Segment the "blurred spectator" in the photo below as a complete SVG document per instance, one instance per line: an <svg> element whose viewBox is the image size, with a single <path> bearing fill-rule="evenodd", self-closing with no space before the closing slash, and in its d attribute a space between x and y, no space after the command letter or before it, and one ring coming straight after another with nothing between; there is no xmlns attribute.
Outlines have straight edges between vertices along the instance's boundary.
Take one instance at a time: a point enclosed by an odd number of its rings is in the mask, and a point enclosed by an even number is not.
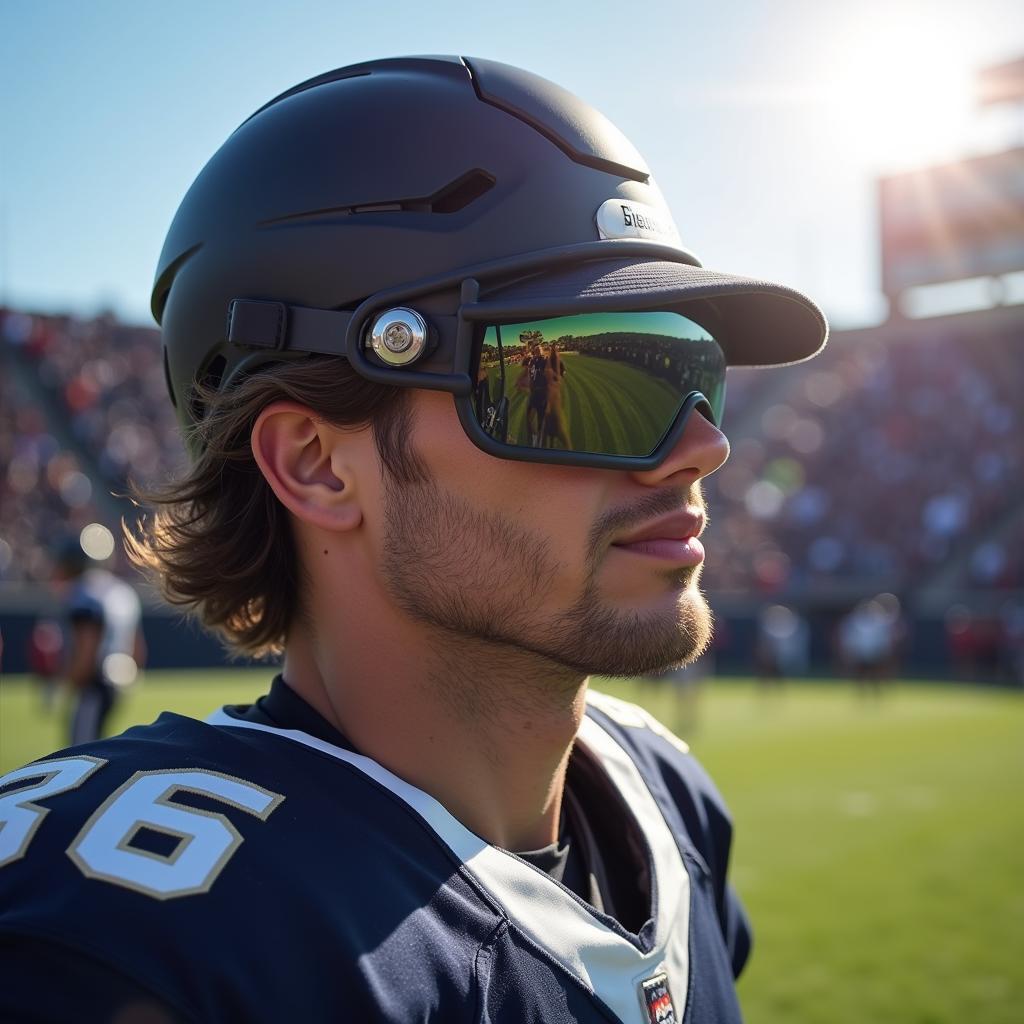
<svg viewBox="0 0 1024 1024"><path fill-rule="evenodd" d="M1024 687L1024 601L1014 601L1005 603L1001 610L1003 664L1005 677L1008 681L1018 686Z"/></svg>
<svg viewBox="0 0 1024 1024"><path fill-rule="evenodd" d="M902 620L899 601L894 595L886 593L860 602L840 623L838 637L839 655L844 672L856 679L864 690L873 688L877 693L883 680L896 676L903 635Z"/></svg>
<svg viewBox="0 0 1024 1024"><path fill-rule="evenodd" d="M774 604L763 608L758 620L758 631L755 655L757 670L762 682L771 682L805 675L809 669L810 649L810 632L807 622L797 611L784 605Z"/></svg>
<svg viewBox="0 0 1024 1024"><path fill-rule="evenodd" d="M43 708L47 711L53 710L56 700L63 659L64 644L61 626L54 619L45 618L37 621L32 629L29 639L28 659L29 667L40 688Z"/></svg>
<svg viewBox="0 0 1024 1024"><path fill-rule="evenodd" d="M1018 623L1013 604L1006 607L1001 617L985 614L975 614L963 604L955 604L947 610L945 618L947 641L954 669L958 677L974 681L1010 681L1015 677L1014 648L1019 642L1016 632Z"/></svg>
<svg viewBox="0 0 1024 1024"><path fill-rule="evenodd" d="M145 658L145 647L141 629L141 604L135 591L92 557L78 537L71 537L61 542L54 553L54 584L61 596L67 620L67 637L64 673L73 695L74 705L69 740L70 746L91 742L104 735L105 723L116 702L120 689L133 683Z"/></svg>
<svg viewBox="0 0 1024 1024"><path fill-rule="evenodd" d="M964 605L958 603L947 609L944 620L948 653L956 676L960 678L971 678L975 671L975 644L973 618L970 610Z"/></svg>

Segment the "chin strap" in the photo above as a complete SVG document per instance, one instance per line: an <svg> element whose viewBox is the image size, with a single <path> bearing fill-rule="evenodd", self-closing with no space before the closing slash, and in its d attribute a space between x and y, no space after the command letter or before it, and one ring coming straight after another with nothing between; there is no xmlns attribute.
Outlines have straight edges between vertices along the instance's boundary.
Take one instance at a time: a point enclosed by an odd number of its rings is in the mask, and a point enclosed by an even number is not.
<svg viewBox="0 0 1024 1024"><path fill-rule="evenodd" d="M346 332L353 315L351 312L292 306L279 302L260 300L234 299L229 305L227 339L230 343L247 347L285 351L295 351L342 356L346 355Z"/></svg>
<svg viewBox="0 0 1024 1024"><path fill-rule="evenodd" d="M263 349L321 354L344 357L347 353L346 336L350 324L356 314L352 311L322 309L288 305L281 302L263 300L233 299L229 306L227 329L227 342L240 346ZM426 321L437 331L454 333L458 317L429 314ZM371 348L368 340L363 340L363 348Z"/></svg>

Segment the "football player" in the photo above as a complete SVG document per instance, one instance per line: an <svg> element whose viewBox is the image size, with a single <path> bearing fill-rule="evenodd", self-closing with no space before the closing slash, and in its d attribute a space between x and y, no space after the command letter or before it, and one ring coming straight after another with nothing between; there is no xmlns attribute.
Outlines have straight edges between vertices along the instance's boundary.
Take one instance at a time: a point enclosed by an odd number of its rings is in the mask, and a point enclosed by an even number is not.
<svg viewBox="0 0 1024 1024"><path fill-rule="evenodd" d="M76 745L99 739L103 734L107 720L116 702L121 687L133 681L145 655L145 641L140 627L141 603L133 588L86 554L77 536L62 539L55 553L53 578L55 587L61 595L68 624L68 650L66 660L66 677L73 692L74 706L70 727L70 744Z"/></svg>
<svg viewBox="0 0 1024 1024"><path fill-rule="evenodd" d="M728 456L721 424L727 364L783 364L812 356L828 334L816 305L790 288L705 270L682 243L644 159L600 113L545 79L486 59L431 57L376 61L323 74L273 99L236 130L200 174L176 214L158 266L151 307L163 330L166 382L193 458L183 479L148 497L153 513L131 545L136 559L154 571L168 596L245 653L281 652L282 668L261 699L196 721L170 713L123 736L61 751L7 775L0 799L0 1018L46 1020L324 1021L738 1021L734 983L751 947L746 917L726 878L732 827L723 800L685 745L639 708L588 690L589 674L635 676L693 660L710 641L710 614L699 590L704 519L700 482ZM482 347L504 372L506 340L532 328L575 351L564 448L544 448L485 430L474 392ZM641 346L679 361L671 380L643 368Z"/></svg>

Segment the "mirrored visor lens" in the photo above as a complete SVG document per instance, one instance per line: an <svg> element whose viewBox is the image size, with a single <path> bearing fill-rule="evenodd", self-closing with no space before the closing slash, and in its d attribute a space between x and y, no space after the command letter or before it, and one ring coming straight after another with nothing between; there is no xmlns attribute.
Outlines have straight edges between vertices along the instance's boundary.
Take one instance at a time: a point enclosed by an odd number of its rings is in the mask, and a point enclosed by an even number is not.
<svg viewBox="0 0 1024 1024"><path fill-rule="evenodd" d="M703 327L677 312L644 312L590 313L519 323L487 326L483 331L476 363L475 415L487 435L512 446L637 457L650 456L670 430L685 400L697 391L710 403L716 424L721 422L725 391L725 357L718 343Z"/></svg>

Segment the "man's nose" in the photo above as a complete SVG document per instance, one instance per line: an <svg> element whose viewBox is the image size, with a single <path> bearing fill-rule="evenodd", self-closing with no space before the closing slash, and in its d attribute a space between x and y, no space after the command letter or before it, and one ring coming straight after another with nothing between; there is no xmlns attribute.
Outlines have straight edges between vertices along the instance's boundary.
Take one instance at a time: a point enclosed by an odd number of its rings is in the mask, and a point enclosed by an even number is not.
<svg viewBox="0 0 1024 1024"><path fill-rule="evenodd" d="M699 409L693 409L690 414L682 434L662 464L657 469L632 473L637 481L649 486L671 484L679 486L689 486L719 469L729 457L730 447L726 437Z"/></svg>

